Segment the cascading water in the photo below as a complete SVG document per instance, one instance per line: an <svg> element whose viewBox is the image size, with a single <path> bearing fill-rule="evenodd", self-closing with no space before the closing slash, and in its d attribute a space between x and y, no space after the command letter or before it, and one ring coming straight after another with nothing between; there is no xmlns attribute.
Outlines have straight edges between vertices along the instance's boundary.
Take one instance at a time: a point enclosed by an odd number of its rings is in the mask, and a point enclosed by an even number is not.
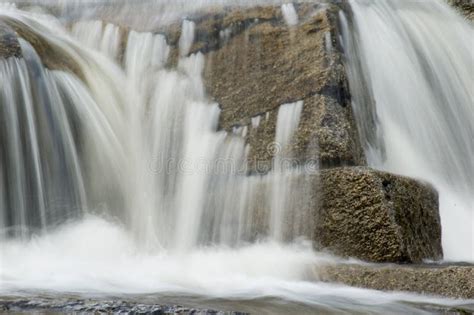
<svg viewBox="0 0 474 315"><path fill-rule="evenodd" d="M299 204L309 202L305 172L298 165L286 164L292 157L290 145L304 105L302 101L280 106L277 115L273 170L264 175L249 175L246 162L250 150L243 137L258 128L263 116L253 117L251 126L235 127L233 133L217 130L220 108L207 98L202 80L205 57L200 54L187 56L194 39L195 24L184 19L178 60L175 68L165 67L172 52L163 35L146 32L131 31L126 35L120 27L97 20L74 22L65 29L59 21L9 7L0 7L0 18L45 42L75 66L73 71L47 69L41 62L41 50L20 39L23 57L0 60L0 116L2 120L0 131L0 224L1 228L0 294L9 295L30 292L56 291L81 293L191 295L228 299L252 299L271 296L293 301L294 305L286 313L312 313L316 309L324 311L339 310L353 311L355 304L361 313L371 312L415 313L416 309L399 301L456 305L455 301L401 294L390 294L314 282L313 265L335 259L315 252L304 239L311 229L310 214L293 211ZM285 4L282 9L289 26L297 24L293 5ZM169 6L182 15L182 2L163 1L162 6ZM195 3L196 7L203 7L206 3Z"/></svg>
<svg viewBox="0 0 474 315"><path fill-rule="evenodd" d="M474 261L474 140L473 70L474 60L472 45L474 40L472 24L456 14L447 4L440 1L381 1L373 2L355 0L350 2L353 10L356 33L353 40L346 36L345 44L351 66L354 107L370 164L377 168L426 180L439 189L445 259L454 260ZM376 117L368 116L372 100L375 104ZM370 94L364 97L364 90Z"/></svg>
<svg viewBox="0 0 474 315"><path fill-rule="evenodd" d="M281 191L284 179L293 166L283 166L283 155L278 153L274 163L279 166L271 175L248 177L245 164L248 149L240 136L217 130L219 107L207 101L201 77L205 57L200 54L180 58L176 71L163 68L171 51L163 35L130 31L123 57L124 71L120 71L118 58L121 45L121 32L117 27L97 21L86 22L80 21L72 26L72 35L90 49L83 49L61 29L61 36L53 36L51 26L46 24L36 36L61 47L68 58L77 64L87 87L75 76L61 71L44 69L33 47L22 40L24 60L12 58L4 61L6 74L3 95L5 104L16 104L16 93L22 92L26 118L18 118L14 108L6 107L5 117L11 117L4 134L7 145L3 170L5 183L14 183L15 190L4 185L3 226L25 231L35 225L28 222L36 217L37 225L44 229L73 217L68 212L105 214L119 219L131 229L141 247L186 251L200 245L213 244L232 245L268 236L282 240L284 209L292 207L285 198L287 191ZM276 145L287 147L298 124L303 103L282 105L278 116ZM258 189L267 191L270 214L264 214L265 221L257 234L251 231L255 194ZM184 20L180 41L180 56L186 56L194 39L194 23ZM32 16L14 10L5 14L11 21L20 21L23 28L29 28L36 22ZM24 144L19 133L29 130L30 139ZM34 71L39 73L34 81L22 76ZM235 188L241 192L233 201L227 200ZM290 240L301 235L297 228L288 236ZM23 121L29 121L29 129L18 125ZM24 174L31 168L35 176ZM42 136L49 127L54 130ZM32 156L34 161L21 161ZM97 112L84 114L92 108ZM207 191L215 191L208 197ZM30 194L24 190L31 187ZM38 112L44 108L47 113Z"/></svg>

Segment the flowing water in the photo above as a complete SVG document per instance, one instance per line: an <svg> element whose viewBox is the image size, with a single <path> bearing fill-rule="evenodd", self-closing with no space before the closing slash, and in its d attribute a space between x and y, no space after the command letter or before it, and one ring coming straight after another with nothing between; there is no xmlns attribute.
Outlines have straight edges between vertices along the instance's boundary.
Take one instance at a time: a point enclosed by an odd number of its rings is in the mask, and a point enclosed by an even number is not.
<svg viewBox="0 0 474 315"><path fill-rule="evenodd" d="M48 69L43 66L41 50L20 39L23 57L0 60L0 110L2 122L0 129L0 225L1 229L0 296L45 295L55 292L102 296L122 296L142 300L144 294L160 297L168 296L193 305L212 305L225 309L261 312L269 309L280 313L349 312L356 310L361 313L424 313L421 304L459 305L465 302L406 294L385 293L319 283L315 266L338 260L313 251L306 239L311 228L307 214L291 212L297 202L308 202L307 170L285 162L292 159L288 148L300 119L304 103L282 104L277 114L273 170L265 175L251 175L246 164L249 148L243 137L258 127L264 116L253 117L251 127L235 128L232 133L218 130L219 106L207 98L202 80L205 57L200 54L186 56L194 40L194 23L183 18L178 61L175 68L164 67L172 52L163 35L137 31L124 32L120 27L95 19L106 14L117 17L122 10L135 8L125 2L99 2L81 7L79 2L69 1L62 9L59 20L33 9L28 12L4 5L0 6L0 18L43 42L72 66L72 73L57 65ZM432 167L448 161L459 161L448 174L440 173L439 178L469 180L469 161L448 158L473 151L469 142L451 144L450 133L436 148L450 148ZM162 24L206 5L229 4L225 1L196 2L195 7L183 9L184 2L156 1L153 6L161 20L150 22L150 12L140 23ZM471 111L452 113L468 136ZM282 10L289 27L298 23L293 6L283 3ZM353 3L355 16L367 14L365 4ZM389 144L385 141L387 161L396 161ZM434 99L451 99L441 89ZM473 77L459 78L459 84L469 85ZM137 13L150 2L136 2ZM435 82L429 81L425 89L427 95ZM464 98L452 102L468 107ZM379 117L385 132L390 127ZM459 28L466 28L469 37L471 29L463 23ZM376 149L371 162L377 165ZM448 115L441 112L435 118L440 119ZM282 4L281 0L261 2ZM385 162L382 167L390 169L390 162ZM250 5L252 1L242 1L241 5ZM50 1L55 6L66 2ZM451 53L463 54L453 47ZM448 9L447 17L456 18ZM367 64L365 73L374 69ZM377 114L382 114L377 101Z"/></svg>

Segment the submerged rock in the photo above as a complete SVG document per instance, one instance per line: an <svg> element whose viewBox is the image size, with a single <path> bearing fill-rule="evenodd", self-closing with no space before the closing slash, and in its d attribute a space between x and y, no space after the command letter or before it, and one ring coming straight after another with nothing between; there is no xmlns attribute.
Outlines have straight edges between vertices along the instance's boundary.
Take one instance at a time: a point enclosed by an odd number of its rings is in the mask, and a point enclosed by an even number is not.
<svg viewBox="0 0 474 315"><path fill-rule="evenodd" d="M347 285L372 289L387 291L404 291L415 292L423 294L436 295L453 298L474 299L474 266L451 266L429 265L398 266L392 265L364 265L343 264L339 265L330 265L318 268L316 272L320 280L328 282L335 282Z"/></svg>
<svg viewBox="0 0 474 315"><path fill-rule="evenodd" d="M314 240L320 249L328 249L339 255L354 257L367 261L376 262L417 263L427 259L434 260L442 258L441 233L438 198L437 192L430 185L411 179L362 167L355 168L338 168L322 171L320 177L320 187L316 195L320 198L318 211L316 211L314 221Z"/></svg>

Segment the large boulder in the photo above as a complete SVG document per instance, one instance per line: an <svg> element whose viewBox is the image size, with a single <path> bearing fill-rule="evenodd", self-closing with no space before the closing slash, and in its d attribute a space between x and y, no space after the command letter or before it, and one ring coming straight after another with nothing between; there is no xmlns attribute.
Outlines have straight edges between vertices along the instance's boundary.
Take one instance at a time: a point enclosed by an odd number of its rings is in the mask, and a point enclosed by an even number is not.
<svg viewBox="0 0 474 315"><path fill-rule="evenodd" d="M220 128L230 131L236 127L249 129L246 138L251 147L249 157L250 169L262 173L269 170L273 153L267 149L275 139L275 129L278 110L281 105L298 101L304 101L303 115L292 146L295 157L302 162L317 159L322 167L333 167L345 165L365 165L365 159L356 128L350 103L350 94L343 63L342 49L339 40L338 5L320 4L295 5L299 18L299 24L291 27L286 24L280 6L271 6L247 8L234 8L208 14L202 17L189 18L195 22L196 40L189 53L201 52L207 56L203 77L207 92L221 107ZM180 34L180 26L176 25L167 32L168 41L176 47ZM252 126L252 118L259 117L261 124L256 128ZM171 63L176 62L178 52L176 48L172 53Z"/></svg>
<svg viewBox="0 0 474 315"><path fill-rule="evenodd" d="M441 229L438 205L438 194L430 185L416 180L364 167L344 167L323 170L309 173L286 176L275 184L280 186L284 181L286 198L279 200L287 210L283 216L284 226L284 239L288 240L300 236L311 238L316 250L329 252L338 256L354 258L369 262L384 263L421 263L425 260L440 260L443 255L441 243ZM256 176L256 185L252 186L251 193L252 201L248 207L253 216L252 222L253 238L268 234L268 224L272 209L272 188L275 183L271 180L261 180Z"/></svg>
<svg viewBox="0 0 474 315"><path fill-rule="evenodd" d="M318 209L315 213L314 224L314 240L318 248L330 250L338 255L354 257L364 260L374 262L419 263L426 259L435 260L442 258L441 231L437 192L429 185L412 179L362 167L353 168L338 168L321 171L317 193L315 198L320 198Z"/></svg>
<svg viewBox="0 0 474 315"><path fill-rule="evenodd" d="M327 282L335 282L347 285L385 291L403 291L416 292L422 294L437 295L451 298L474 299L474 266L453 266L431 265L371 265L349 264L318 266L315 270L318 279Z"/></svg>

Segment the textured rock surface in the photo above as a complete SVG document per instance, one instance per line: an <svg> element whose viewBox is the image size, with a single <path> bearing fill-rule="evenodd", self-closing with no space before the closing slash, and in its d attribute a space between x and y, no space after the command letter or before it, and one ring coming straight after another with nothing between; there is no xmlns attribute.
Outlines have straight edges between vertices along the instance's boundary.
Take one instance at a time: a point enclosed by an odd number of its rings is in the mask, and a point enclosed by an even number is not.
<svg viewBox="0 0 474 315"><path fill-rule="evenodd" d="M367 261L378 262L397 262L401 263L420 262L425 259L442 259L440 218L438 208L438 193L431 187L415 180L361 167L356 168L338 168L321 171L319 194L315 194L320 198L319 209L315 214L315 230L314 239L320 248L329 249L338 255L356 257Z"/></svg>
<svg viewBox="0 0 474 315"><path fill-rule="evenodd" d="M196 41L190 53L201 51L206 55L206 64L204 72L205 85L210 96L221 105L220 127L229 131L236 126L248 126L247 142L251 145L250 161L264 167L258 168L258 172L265 172L273 154L266 149L274 140L277 114L280 105L304 100L304 113L293 144L293 151L299 160L318 159L323 167L347 165L364 165L365 161L352 115L348 86L340 51L337 17L338 7L334 5L318 4L297 5L300 22L296 27L288 27L284 20L279 6L257 7L249 9L234 9L194 19L196 26ZM170 31L168 38L171 44L178 42L179 31ZM251 118L261 116L262 124L257 128L251 128ZM177 50L171 59L176 59Z"/></svg>
<svg viewBox="0 0 474 315"><path fill-rule="evenodd" d="M332 282L336 282L352 286L388 291L406 291L415 292L423 294L437 295L454 298L474 299L474 266L400 266L388 265L384 266L342 265L329 265L317 269L317 273L321 281Z"/></svg>
<svg viewBox="0 0 474 315"><path fill-rule="evenodd" d="M452 5L458 9L466 18L472 21L474 21L474 1L472 0L448 0L448 3Z"/></svg>
<svg viewBox="0 0 474 315"><path fill-rule="evenodd" d="M8 58L13 56L17 57L21 57L21 48L19 44L18 39L14 31L9 27L5 24L0 21L0 58Z"/></svg>
<svg viewBox="0 0 474 315"><path fill-rule="evenodd" d="M211 314L227 315L236 314L246 314L246 313L227 311L223 311L189 308L177 305L162 305L146 303L140 303L132 301L123 301L123 297L119 299L102 300L55 296L54 298L39 297L37 298L13 298L15 297L0 298L0 312L4 313L26 313L49 314L57 314L61 313L72 314L161 314L204 314L202 315Z"/></svg>

